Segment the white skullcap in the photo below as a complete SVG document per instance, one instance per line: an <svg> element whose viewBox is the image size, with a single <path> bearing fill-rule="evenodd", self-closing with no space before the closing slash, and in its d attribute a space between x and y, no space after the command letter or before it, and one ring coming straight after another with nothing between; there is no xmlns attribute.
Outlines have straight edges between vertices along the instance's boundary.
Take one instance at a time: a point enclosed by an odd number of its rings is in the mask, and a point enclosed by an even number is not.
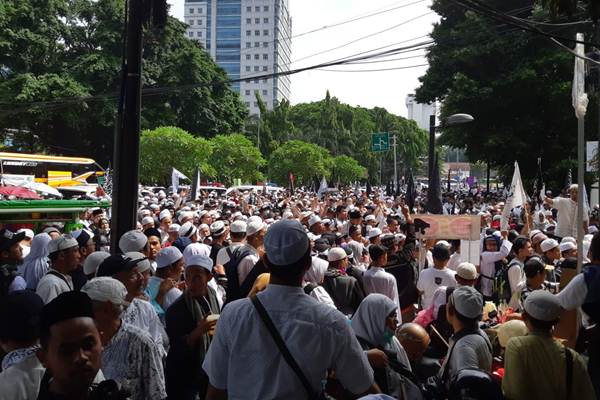
<svg viewBox="0 0 600 400"><path fill-rule="evenodd" d="M548 322L555 321L558 319L562 310L559 300L556 296L545 290L535 290L529 294L524 303L524 308L526 313L535 319Z"/></svg>
<svg viewBox="0 0 600 400"><path fill-rule="evenodd" d="M527 335L528 331L526 324L521 320L510 320L500 325L498 329L497 335L499 343L502 348L506 348L509 339L514 337L518 337Z"/></svg>
<svg viewBox="0 0 600 400"><path fill-rule="evenodd" d="M172 218L172 216L169 210L165 209L166 210L162 210L159 215L159 220L161 221L166 218Z"/></svg>
<svg viewBox="0 0 600 400"><path fill-rule="evenodd" d="M202 255L206 257L210 257L211 248L207 245L200 243L193 243L185 247L183 254L184 260L187 265L191 256L198 255Z"/></svg>
<svg viewBox="0 0 600 400"><path fill-rule="evenodd" d="M345 259L347 255L346 251L342 248L338 247L333 248L329 249L328 253L327 258L329 262L332 262Z"/></svg>
<svg viewBox="0 0 600 400"><path fill-rule="evenodd" d="M174 223L170 225L169 225L168 229L168 233L173 233L177 232L178 233L181 226L178 224Z"/></svg>
<svg viewBox="0 0 600 400"><path fill-rule="evenodd" d="M320 217L318 215L314 214L309 218L308 223L309 228L313 226L313 225L322 221Z"/></svg>
<svg viewBox="0 0 600 400"><path fill-rule="evenodd" d="M573 250L577 248L576 244L573 243L569 241L568 242L564 242L564 240L560 243L559 248L561 253L564 252Z"/></svg>
<svg viewBox="0 0 600 400"><path fill-rule="evenodd" d="M161 249L156 256L157 269L165 268L170 266L184 257L181 252L177 247L172 246Z"/></svg>
<svg viewBox="0 0 600 400"><path fill-rule="evenodd" d="M79 247L78 243L75 239L68 235L62 235L55 239L54 239L48 243L49 254L68 249L74 247Z"/></svg>
<svg viewBox="0 0 600 400"><path fill-rule="evenodd" d="M543 253L551 250L559 246L559 244L556 240L552 239L544 239L546 240L542 241L540 246Z"/></svg>
<svg viewBox="0 0 600 400"><path fill-rule="evenodd" d="M367 233L368 239L371 239L381 235L382 233L381 229L377 228L371 228L373 229L369 230L368 235Z"/></svg>
<svg viewBox="0 0 600 400"><path fill-rule="evenodd" d="M185 223L179 228L179 236L182 237L186 237L190 238L194 236L197 232L197 228L195 227L191 221L189 221Z"/></svg>
<svg viewBox="0 0 600 400"><path fill-rule="evenodd" d="M247 229L247 225L246 222L240 220L236 220L231 224L230 228L230 232L235 233L245 233Z"/></svg>
<svg viewBox="0 0 600 400"><path fill-rule="evenodd" d="M103 251L95 251L88 255L85 260L83 264L83 270L85 275L95 275L97 270L99 266L106 258L110 256L110 253Z"/></svg>
<svg viewBox="0 0 600 400"><path fill-rule="evenodd" d="M141 273L142 272L144 272L148 270L152 270L152 266L146 255L142 253L138 252L128 252L124 254L124 257L129 258L132 260L141 260L135 266L136 270Z"/></svg>
<svg viewBox="0 0 600 400"><path fill-rule="evenodd" d="M577 245L577 242L575 238L570 236L567 236L562 238L561 243L568 242L570 242L576 245Z"/></svg>
<svg viewBox="0 0 600 400"><path fill-rule="evenodd" d="M263 222L262 218L259 216L255 215L250 217L249 217L247 221L247 224L249 224L253 222Z"/></svg>
<svg viewBox="0 0 600 400"><path fill-rule="evenodd" d="M147 216L143 218L141 222L143 224L141 225L154 224L154 220L151 216Z"/></svg>
<svg viewBox="0 0 600 400"><path fill-rule="evenodd" d="M25 233L25 237L26 237L29 239L33 239L34 235L34 234L33 230L25 228L21 228L23 229L18 229L16 233L21 233L21 232Z"/></svg>
<svg viewBox="0 0 600 400"><path fill-rule="evenodd" d="M211 258L201 254L196 254L190 256L186 258L185 264L185 268L193 267L204 267L207 271L212 272L213 262Z"/></svg>
<svg viewBox="0 0 600 400"><path fill-rule="evenodd" d="M282 220L273 224L265 236L264 242L264 246L269 262L278 266L284 266L296 263L307 251L310 245L310 242L303 226L298 221L288 220Z"/></svg>
<svg viewBox="0 0 600 400"><path fill-rule="evenodd" d="M126 301L127 290L123 284L119 280L109 277L97 277L87 282L82 288L81 291L87 294L92 301L104 302L108 301L116 305L121 305L126 306L130 303Z"/></svg>
<svg viewBox="0 0 600 400"><path fill-rule="evenodd" d="M123 234L119 241L119 246L120 250L124 253L134 251L138 251L142 250L146 246L148 239L143 233L136 230L132 230Z"/></svg>
<svg viewBox="0 0 600 400"><path fill-rule="evenodd" d="M266 228L266 226L262 221L262 219L259 221L256 220L250 221L251 217L248 223L246 232L247 236L250 236L255 234Z"/></svg>

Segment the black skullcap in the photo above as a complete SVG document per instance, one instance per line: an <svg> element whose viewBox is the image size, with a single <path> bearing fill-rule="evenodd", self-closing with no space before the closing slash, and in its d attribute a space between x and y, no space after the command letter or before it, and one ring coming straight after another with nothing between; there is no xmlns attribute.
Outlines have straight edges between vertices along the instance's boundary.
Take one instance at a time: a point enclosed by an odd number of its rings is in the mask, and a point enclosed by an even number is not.
<svg viewBox="0 0 600 400"><path fill-rule="evenodd" d="M122 272L128 271L134 268L139 262L143 261L143 259L139 259L133 260L132 258L126 257L121 254L116 254L108 257L103 260L98 267L96 274L97 277L111 277L118 274Z"/></svg>
<svg viewBox="0 0 600 400"><path fill-rule="evenodd" d="M563 260L560 265L561 269L573 269L573 270L577 269L577 258L571 257L570 257Z"/></svg>
<svg viewBox="0 0 600 400"><path fill-rule="evenodd" d="M177 248L183 253L185 249L188 245L192 244L192 240L188 237L184 236L179 236L171 245Z"/></svg>
<svg viewBox="0 0 600 400"><path fill-rule="evenodd" d="M50 328L54 325L63 321L83 317L88 317L93 319L93 312L92 301L86 293L75 291L68 291L60 294L42 308L40 319L40 332L42 337L48 337L50 333Z"/></svg>
<svg viewBox="0 0 600 400"><path fill-rule="evenodd" d="M40 314L44 305L43 301L35 292L27 290L22 290L9 293L0 302L0 340L13 340L21 342L33 341L39 337L40 319Z"/></svg>
<svg viewBox="0 0 600 400"><path fill-rule="evenodd" d="M154 236L160 238L161 238L161 234L159 230L156 228L152 227L145 230L144 233L147 237Z"/></svg>
<svg viewBox="0 0 600 400"><path fill-rule="evenodd" d="M87 244L91 237L85 230L82 230L80 234L78 235L76 239L78 243L79 247L85 247Z"/></svg>

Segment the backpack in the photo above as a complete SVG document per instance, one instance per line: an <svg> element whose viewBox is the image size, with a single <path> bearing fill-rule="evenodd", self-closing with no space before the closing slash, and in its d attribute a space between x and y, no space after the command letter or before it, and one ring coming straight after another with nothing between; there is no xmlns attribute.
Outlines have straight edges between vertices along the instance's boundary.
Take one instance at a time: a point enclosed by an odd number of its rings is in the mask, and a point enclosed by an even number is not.
<svg viewBox="0 0 600 400"><path fill-rule="evenodd" d="M496 304L498 304L504 301L507 305L510 301L511 297L511 292L510 283L508 275L508 271L514 266L519 264L514 260L513 260L507 264L501 263L496 265L496 270L494 275L493 290L493 299Z"/></svg>
<svg viewBox="0 0 600 400"><path fill-rule="evenodd" d="M226 250L230 258L228 262L224 266L227 278L226 299L226 303L246 297L249 293L256 278L259 274L267 271L262 260L259 260L250 272L244 281L240 283L238 277L238 266L242 259L252 254L252 252L244 246L241 246L232 251L228 247Z"/></svg>
<svg viewBox="0 0 600 400"><path fill-rule="evenodd" d="M10 287L17 275L18 275L17 268L9 265L0 265L0 298L1 298L7 295Z"/></svg>
<svg viewBox="0 0 600 400"><path fill-rule="evenodd" d="M448 396L448 400L503 400L503 395L502 390L500 386L488 372L476 369L464 369L457 372L451 381Z"/></svg>

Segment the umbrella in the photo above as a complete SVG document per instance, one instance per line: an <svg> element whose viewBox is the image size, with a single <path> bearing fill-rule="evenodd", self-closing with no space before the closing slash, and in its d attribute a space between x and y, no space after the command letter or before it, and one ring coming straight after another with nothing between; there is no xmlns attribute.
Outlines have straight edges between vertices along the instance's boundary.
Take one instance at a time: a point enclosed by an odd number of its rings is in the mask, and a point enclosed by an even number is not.
<svg viewBox="0 0 600 400"><path fill-rule="evenodd" d="M42 198L39 195L33 191L22 187L12 186L0 186L0 194L6 196L14 196L18 198L25 199L29 199L38 200Z"/></svg>
<svg viewBox="0 0 600 400"><path fill-rule="evenodd" d="M24 188L44 194L50 195L58 197L62 197L62 195L57 189L43 183L36 182L32 181L16 181L5 179L5 183L9 185L16 186Z"/></svg>

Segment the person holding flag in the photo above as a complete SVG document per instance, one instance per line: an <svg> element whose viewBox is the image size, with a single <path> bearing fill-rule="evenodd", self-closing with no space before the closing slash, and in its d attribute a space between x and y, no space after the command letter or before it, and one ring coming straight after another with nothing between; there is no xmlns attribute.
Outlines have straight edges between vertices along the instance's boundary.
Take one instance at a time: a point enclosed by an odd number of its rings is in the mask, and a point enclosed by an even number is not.
<svg viewBox="0 0 600 400"><path fill-rule="evenodd" d="M569 198L558 197L552 198L548 197L545 199L545 203L555 208L558 212L557 219L557 225L555 231L555 235L562 238L563 237L569 236L577 238L578 230L577 224L578 206L578 184L572 184L568 190ZM583 218L583 222L584 232L587 232L587 228L589 219L589 210L584 209Z"/></svg>

